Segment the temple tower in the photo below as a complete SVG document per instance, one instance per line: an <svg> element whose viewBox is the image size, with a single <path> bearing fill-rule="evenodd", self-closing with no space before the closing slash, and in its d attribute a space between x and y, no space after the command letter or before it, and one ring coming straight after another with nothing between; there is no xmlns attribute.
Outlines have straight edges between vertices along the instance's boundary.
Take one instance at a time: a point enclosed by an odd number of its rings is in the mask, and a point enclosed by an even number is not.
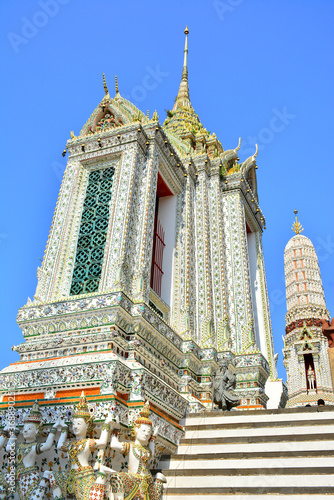
<svg viewBox="0 0 334 500"><path fill-rule="evenodd" d="M333 403L334 398L328 356L328 343L326 338L322 333L322 326L321 319L329 319L329 313L326 307L325 299L317 256L312 241L301 234L303 229L296 216L295 221L292 228L296 234L290 240L285 248L284 259L287 308L286 321L286 332L284 340L284 363L287 373L287 382L289 398L287 405L291 407L296 406L303 406L308 403L315 403L320 397L329 403Z"/></svg>
<svg viewBox="0 0 334 500"><path fill-rule="evenodd" d="M83 389L98 417L112 404L124 425L128 423L133 411L149 399L156 423L160 423L160 449L174 449L182 432L179 422L185 411L198 411L211 403L211 374L222 358L228 359L237 379L236 391L240 399L240 408L277 407L285 403L281 382L277 378L262 246L262 232L266 223L258 202L256 175L257 148L252 156L240 162L238 155L240 143L233 149L224 149L217 137L204 128L190 101L188 82L188 32L186 28L183 71L179 91L173 108L162 126L156 111L149 117L121 96L116 78L114 98L111 97L103 74L104 96L77 136L72 131L63 154L69 155L42 264L38 270L38 283L34 298L19 310L17 320L26 341L15 347L22 359L0 372L1 408L6 409L9 393L14 387L19 399L18 418L21 423L27 407L38 398L45 422L51 422L55 413L65 415Z"/></svg>

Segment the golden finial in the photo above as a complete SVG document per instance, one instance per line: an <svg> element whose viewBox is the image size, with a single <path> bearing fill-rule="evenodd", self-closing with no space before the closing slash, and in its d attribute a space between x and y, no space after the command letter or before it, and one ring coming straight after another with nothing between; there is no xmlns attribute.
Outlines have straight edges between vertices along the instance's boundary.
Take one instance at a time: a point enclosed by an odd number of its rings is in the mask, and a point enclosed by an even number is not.
<svg viewBox="0 0 334 500"><path fill-rule="evenodd" d="M184 34L187 35L189 34L189 31L187 25L184 31Z"/></svg>
<svg viewBox="0 0 334 500"><path fill-rule="evenodd" d="M117 75L115 75L115 90L116 94L114 99L117 100L119 98L121 98L121 96L119 92L118 84Z"/></svg>
<svg viewBox="0 0 334 500"><path fill-rule="evenodd" d="M149 110L147 110L147 118L149 121Z"/></svg>
<svg viewBox="0 0 334 500"><path fill-rule="evenodd" d="M297 219L297 214L298 212L295 208L294 213L296 217L295 216L295 221L292 226L292 229L297 235L301 233L304 229Z"/></svg>
<svg viewBox="0 0 334 500"><path fill-rule="evenodd" d="M105 75L103 72L103 82L104 90L106 95L109 93L108 90L106 83Z"/></svg>
<svg viewBox="0 0 334 500"><path fill-rule="evenodd" d="M134 114L132 118L132 122L138 122L136 121L142 122L142 117L144 116L140 110L138 110L138 112Z"/></svg>
<svg viewBox="0 0 334 500"><path fill-rule="evenodd" d="M155 110L152 117L152 121L159 121L159 117L156 110Z"/></svg>

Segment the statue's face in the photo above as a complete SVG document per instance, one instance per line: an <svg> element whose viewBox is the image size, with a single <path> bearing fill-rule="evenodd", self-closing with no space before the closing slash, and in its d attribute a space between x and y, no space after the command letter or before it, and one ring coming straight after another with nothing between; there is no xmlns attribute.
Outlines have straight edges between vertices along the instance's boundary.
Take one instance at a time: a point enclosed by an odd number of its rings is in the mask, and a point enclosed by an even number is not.
<svg viewBox="0 0 334 500"><path fill-rule="evenodd" d="M86 437L88 426L88 425L83 418L74 418L73 421L73 432L75 436L82 436Z"/></svg>
<svg viewBox="0 0 334 500"><path fill-rule="evenodd" d="M37 432L37 425L33 423L29 422L28 422L24 424L24 425L22 433L24 438L27 442L32 442L36 440Z"/></svg>
<svg viewBox="0 0 334 500"><path fill-rule="evenodd" d="M152 428L150 425L146 424L141 424L139 428L137 429L136 434L136 440L141 444L148 444L152 434Z"/></svg>

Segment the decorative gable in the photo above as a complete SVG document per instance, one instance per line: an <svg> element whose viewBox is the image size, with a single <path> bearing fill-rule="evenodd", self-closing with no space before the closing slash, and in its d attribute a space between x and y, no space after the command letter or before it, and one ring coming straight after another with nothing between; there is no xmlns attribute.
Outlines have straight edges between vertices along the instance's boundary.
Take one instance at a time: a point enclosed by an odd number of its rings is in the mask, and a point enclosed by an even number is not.
<svg viewBox="0 0 334 500"><path fill-rule="evenodd" d="M304 321L304 326L299 338L300 342L301 340L302 342L300 346L300 351L313 350L314 348L313 344L311 340L312 338L313 340L313 335L309 329L305 327L307 326L306 325Z"/></svg>

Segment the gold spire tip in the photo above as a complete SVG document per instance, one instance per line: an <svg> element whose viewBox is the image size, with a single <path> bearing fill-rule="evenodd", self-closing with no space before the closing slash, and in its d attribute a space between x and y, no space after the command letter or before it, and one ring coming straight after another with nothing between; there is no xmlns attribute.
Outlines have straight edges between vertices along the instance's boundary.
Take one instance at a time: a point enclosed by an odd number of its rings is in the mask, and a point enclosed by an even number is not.
<svg viewBox="0 0 334 500"><path fill-rule="evenodd" d="M106 83L105 75L103 72L103 85L106 96L109 92L108 91L108 89Z"/></svg>
<svg viewBox="0 0 334 500"><path fill-rule="evenodd" d="M115 75L115 89L116 93L119 93L118 84L117 75Z"/></svg>
<svg viewBox="0 0 334 500"><path fill-rule="evenodd" d="M189 96L188 79L187 57L188 55L188 36L187 36L189 32L188 27L184 30L185 36L184 53L183 66L180 86L173 109L173 110L177 109L178 103L191 107Z"/></svg>
<svg viewBox="0 0 334 500"><path fill-rule="evenodd" d="M294 211L295 216L296 214L295 221L293 224L291 229L298 235L299 234L303 231L304 231L304 229L300 223L297 218L297 214L298 212L299 211L295 210Z"/></svg>

